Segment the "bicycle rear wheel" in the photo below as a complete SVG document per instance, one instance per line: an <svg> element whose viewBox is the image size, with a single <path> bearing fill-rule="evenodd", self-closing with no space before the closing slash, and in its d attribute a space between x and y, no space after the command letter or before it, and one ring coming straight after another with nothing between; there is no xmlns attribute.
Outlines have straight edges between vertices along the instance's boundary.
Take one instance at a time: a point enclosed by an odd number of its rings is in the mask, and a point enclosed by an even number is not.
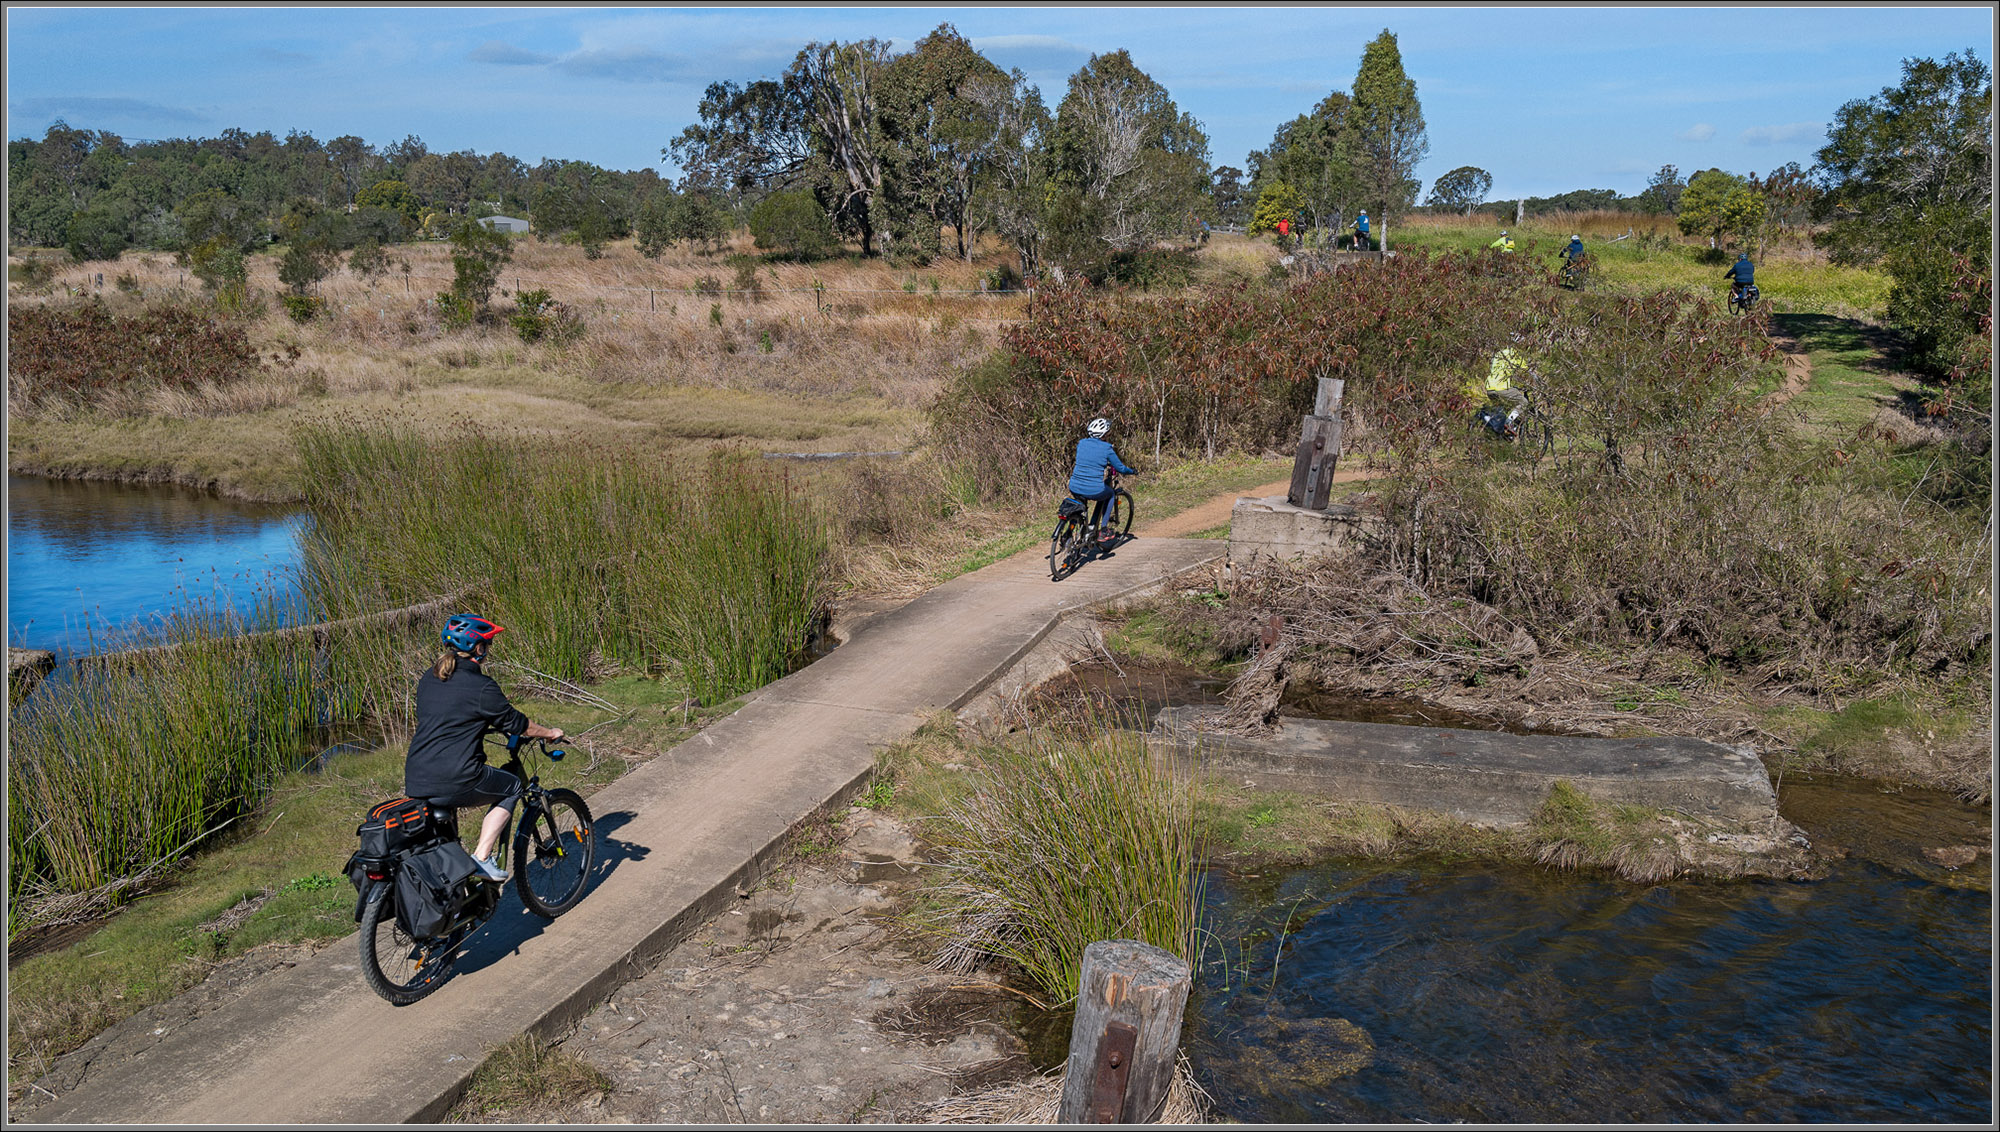
<svg viewBox="0 0 2000 1132"><path fill-rule="evenodd" d="M393 884L379 881L364 905L359 936L362 969L365 981L377 995L396 1005L407 1005L424 997L448 979L455 963L458 938L417 940L404 931L396 918Z"/></svg>
<svg viewBox="0 0 2000 1132"><path fill-rule="evenodd" d="M539 805L526 805L512 844L512 861L518 894L531 911L552 919L574 906L585 892L594 858L595 843L590 812L581 797L570 789L560 788L547 791Z"/></svg>
<svg viewBox="0 0 2000 1132"><path fill-rule="evenodd" d="M1072 566L1071 553L1076 542L1080 523L1074 518L1065 516L1059 520L1052 533L1049 555L1050 573L1052 580L1060 580L1068 568Z"/></svg>

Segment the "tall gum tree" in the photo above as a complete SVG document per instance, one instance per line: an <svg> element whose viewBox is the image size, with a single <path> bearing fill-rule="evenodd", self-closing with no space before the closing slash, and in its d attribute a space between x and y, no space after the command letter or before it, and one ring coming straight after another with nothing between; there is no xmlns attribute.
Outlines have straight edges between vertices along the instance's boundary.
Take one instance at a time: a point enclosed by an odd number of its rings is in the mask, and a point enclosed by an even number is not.
<svg viewBox="0 0 2000 1132"><path fill-rule="evenodd" d="M1055 115L1055 157L1063 180L1080 196L1090 236L1115 250L1131 250L1195 227L1194 221L1208 205L1208 139L1193 117L1180 111L1165 88L1138 68L1123 50L1094 57L1070 78L1068 90Z"/></svg>
<svg viewBox="0 0 2000 1132"><path fill-rule="evenodd" d="M1419 184L1411 178L1415 166L1429 152L1426 128L1414 82L1405 73L1395 35L1386 29L1365 47L1354 85L1349 115L1357 147L1358 175L1364 202L1378 211L1377 231L1386 251L1386 221L1413 205Z"/></svg>

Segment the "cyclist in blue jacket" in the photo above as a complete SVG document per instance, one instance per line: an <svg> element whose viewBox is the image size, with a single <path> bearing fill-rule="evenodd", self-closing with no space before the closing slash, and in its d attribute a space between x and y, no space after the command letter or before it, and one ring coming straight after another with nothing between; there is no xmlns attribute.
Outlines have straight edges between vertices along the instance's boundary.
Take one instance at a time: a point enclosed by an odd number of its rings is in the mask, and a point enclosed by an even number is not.
<svg viewBox="0 0 2000 1132"><path fill-rule="evenodd" d="M1093 505L1089 522L1092 529L1099 528L1107 504L1115 491L1107 481L1110 470L1126 475L1136 474L1136 470L1124 463L1107 439L1111 426L1109 420L1101 417L1091 420L1087 427L1088 436L1078 441L1074 468L1068 483L1070 494Z"/></svg>
<svg viewBox="0 0 2000 1132"><path fill-rule="evenodd" d="M1740 252L1737 259L1724 273L1724 277L1732 280L1732 297L1740 298L1754 286L1754 267L1746 252Z"/></svg>

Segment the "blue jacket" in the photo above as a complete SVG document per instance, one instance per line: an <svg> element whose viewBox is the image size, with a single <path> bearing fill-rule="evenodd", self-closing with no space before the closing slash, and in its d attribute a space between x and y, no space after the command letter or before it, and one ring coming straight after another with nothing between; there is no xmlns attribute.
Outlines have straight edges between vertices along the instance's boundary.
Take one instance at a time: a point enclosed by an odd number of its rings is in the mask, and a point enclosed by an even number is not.
<svg viewBox="0 0 2000 1132"><path fill-rule="evenodd" d="M1730 268L1725 271L1725 276L1732 277L1739 285L1748 285L1754 282L1754 266L1746 256L1737 260Z"/></svg>
<svg viewBox="0 0 2000 1132"><path fill-rule="evenodd" d="M1364 215L1357 217L1355 226L1359 234L1368 234L1370 229L1370 220Z"/></svg>
<svg viewBox="0 0 2000 1132"><path fill-rule="evenodd" d="M1563 254L1567 258L1573 260L1585 253L1585 249L1583 245L1580 241L1573 240L1566 247Z"/></svg>
<svg viewBox="0 0 2000 1132"><path fill-rule="evenodd" d="M1108 441L1087 437L1078 440L1075 466L1068 482L1068 491L1081 497L1093 497L1105 491L1105 468L1110 467L1122 474L1136 474L1136 470L1125 464Z"/></svg>

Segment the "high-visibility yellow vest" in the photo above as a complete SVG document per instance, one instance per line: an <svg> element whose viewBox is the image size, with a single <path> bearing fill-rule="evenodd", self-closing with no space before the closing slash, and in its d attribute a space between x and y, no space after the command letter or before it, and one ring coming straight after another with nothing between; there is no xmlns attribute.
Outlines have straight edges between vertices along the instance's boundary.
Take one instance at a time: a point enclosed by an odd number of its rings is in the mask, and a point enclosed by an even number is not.
<svg viewBox="0 0 2000 1132"><path fill-rule="evenodd" d="M1486 380L1486 391L1495 392L1513 388L1512 378L1518 374L1526 374L1527 364L1512 347L1504 348L1493 357Z"/></svg>

